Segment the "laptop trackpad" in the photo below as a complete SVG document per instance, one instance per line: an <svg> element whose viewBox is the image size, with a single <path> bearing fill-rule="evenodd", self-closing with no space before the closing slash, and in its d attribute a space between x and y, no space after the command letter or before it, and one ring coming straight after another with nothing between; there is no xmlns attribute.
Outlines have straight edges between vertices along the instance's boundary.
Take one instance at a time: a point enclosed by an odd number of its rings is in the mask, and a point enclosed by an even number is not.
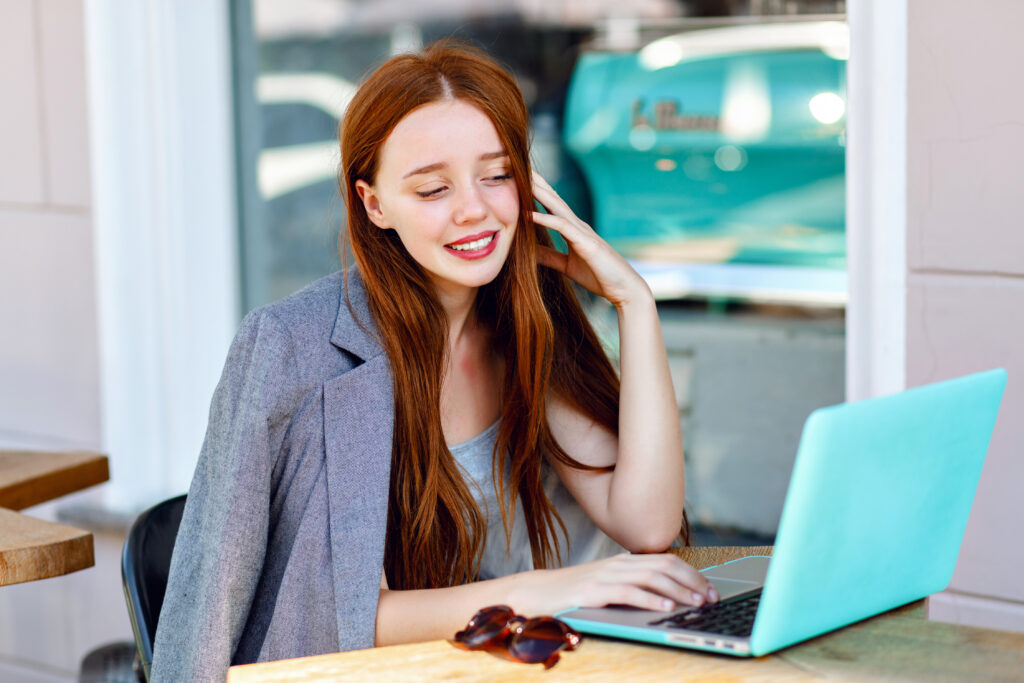
<svg viewBox="0 0 1024 683"><path fill-rule="evenodd" d="M754 588L758 587L761 583L755 582L713 577L708 577L716 589L723 600L742 593L747 592Z"/></svg>
<svg viewBox="0 0 1024 683"><path fill-rule="evenodd" d="M763 585L770 561L770 557L756 556L749 556L732 562L702 570L703 574L709 579L718 591L721 598L725 599Z"/></svg>

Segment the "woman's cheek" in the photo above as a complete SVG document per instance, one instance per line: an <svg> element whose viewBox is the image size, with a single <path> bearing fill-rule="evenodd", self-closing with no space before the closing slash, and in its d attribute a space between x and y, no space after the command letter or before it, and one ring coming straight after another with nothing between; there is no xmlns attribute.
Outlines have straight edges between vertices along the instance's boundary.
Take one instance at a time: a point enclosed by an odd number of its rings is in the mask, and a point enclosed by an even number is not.
<svg viewBox="0 0 1024 683"><path fill-rule="evenodd" d="M502 193L500 200L500 207L496 212L501 222L506 225L510 225L514 227L518 222L519 214L519 209L518 192L513 184Z"/></svg>
<svg viewBox="0 0 1024 683"><path fill-rule="evenodd" d="M447 225L451 217L451 209L444 200L427 201L419 202L411 207L406 215L410 223L416 225L420 234L436 237L442 236L445 232Z"/></svg>

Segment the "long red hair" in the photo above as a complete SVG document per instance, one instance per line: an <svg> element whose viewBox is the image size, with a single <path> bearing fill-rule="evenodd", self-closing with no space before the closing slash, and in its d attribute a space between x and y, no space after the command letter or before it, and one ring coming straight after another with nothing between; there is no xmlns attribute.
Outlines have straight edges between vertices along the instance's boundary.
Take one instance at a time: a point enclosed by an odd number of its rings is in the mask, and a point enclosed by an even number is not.
<svg viewBox="0 0 1024 683"><path fill-rule="evenodd" d="M564 275L536 265L536 245L552 245L547 230L533 223L527 110L515 81L483 52L444 40L417 54L400 55L387 61L364 82L349 105L340 131L341 153L340 185L346 200L349 242L394 373L394 432L384 571L391 589L444 587L475 579L486 535L484 518L447 447L440 418L442 372L447 360L447 318L424 271L403 247L395 232L373 226L355 189L357 179L374 184L381 147L398 122L417 107L453 97L475 105L490 118L508 155L519 198L519 222L505 265L495 280L479 289L475 305L478 320L489 329L505 363L494 471L498 483L509 473L510 491L497 487L507 537L517 500L521 501L535 568L549 567L560 558L555 526L565 528L542 488L541 465L545 457L588 469L569 456L553 438L544 411L549 391L612 432L617 432L619 381Z"/></svg>

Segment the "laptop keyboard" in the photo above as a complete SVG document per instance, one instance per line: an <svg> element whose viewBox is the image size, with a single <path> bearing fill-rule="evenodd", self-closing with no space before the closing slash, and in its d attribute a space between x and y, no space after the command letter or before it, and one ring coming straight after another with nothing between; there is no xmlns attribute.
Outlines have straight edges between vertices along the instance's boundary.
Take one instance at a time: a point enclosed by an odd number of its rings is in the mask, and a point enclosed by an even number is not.
<svg viewBox="0 0 1024 683"><path fill-rule="evenodd" d="M760 596L760 590L746 597L729 601L708 604L696 609L674 615L650 623L650 625L664 625L670 627L732 636L745 637L751 634Z"/></svg>

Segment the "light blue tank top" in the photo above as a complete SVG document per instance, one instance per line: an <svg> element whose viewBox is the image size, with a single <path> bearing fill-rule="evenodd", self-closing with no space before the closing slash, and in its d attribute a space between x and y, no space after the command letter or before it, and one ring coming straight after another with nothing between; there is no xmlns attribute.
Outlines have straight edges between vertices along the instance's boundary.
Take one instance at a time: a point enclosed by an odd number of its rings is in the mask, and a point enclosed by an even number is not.
<svg viewBox="0 0 1024 683"><path fill-rule="evenodd" d="M492 475L492 455L500 423L496 422L483 432L467 441L450 447L468 485L486 520L486 537L479 578L483 580L533 569L532 555L520 500L517 502L511 536L510 553L506 552L505 535L498 501ZM625 550L606 535L595 525L561 482L555 470L546 463L542 467L543 487L561 517L568 533L567 540L558 528L559 546L564 567L611 556Z"/></svg>

